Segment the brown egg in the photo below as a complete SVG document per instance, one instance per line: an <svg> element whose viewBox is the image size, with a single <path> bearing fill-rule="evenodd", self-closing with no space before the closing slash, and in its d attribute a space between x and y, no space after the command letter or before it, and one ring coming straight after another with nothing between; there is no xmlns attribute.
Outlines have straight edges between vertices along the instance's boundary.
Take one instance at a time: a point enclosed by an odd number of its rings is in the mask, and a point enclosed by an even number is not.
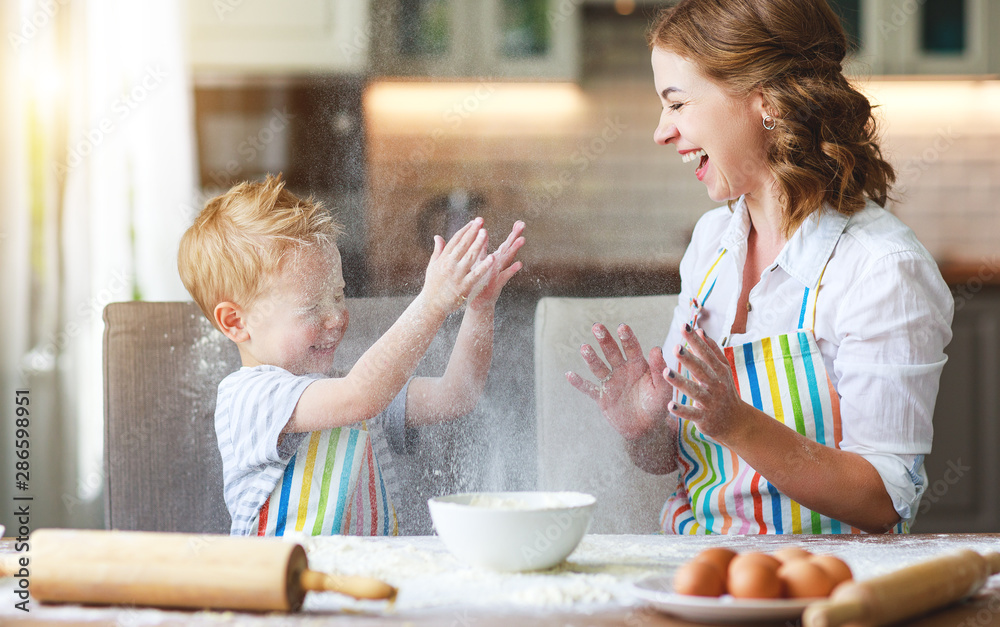
<svg viewBox="0 0 1000 627"><path fill-rule="evenodd" d="M771 599L783 597L783 584L777 574L777 569L767 561L753 558L749 559L739 559L753 554L741 554L731 561L728 577L727 586L728 591L733 597L740 598Z"/></svg>
<svg viewBox="0 0 1000 627"><path fill-rule="evenodd" d="M778 569L778 576L784 583L787 596L791 598L814 598L827 597L830 593L834 586L833 581L823 568L809 560L790 560Z"/></svg>
<svg viewBox="0 0 1000 627"><path fill-rule="evenodd" d="M737 565L745 563L756 563L770 568L776 570L781 566L781 562L773 556L759 552L748 552L736 555L729 564L729 569L730 575Z"/></svg>
<svg viewBox="0 0 1000 627"><path fill-rule="evenodd" d="M809 559L813 554L806 550L799 547L787 547L775 551L772 553L780 562L785 563L797 559Z"/></svg>
<svg viewBox="0 0 1000 627"><path fill-rule="evenodd" d="M847 580L853 579L853 575L849 566L842 560L832 555L814 555L809 561L821 567L827 574L833 583L834 587L840 583Z"/></svg>
<svg viewBox="0 0 1000 627"><path fill-rule="evenodd" d="M688 595L712 597L717 597L723 594L725 589L725 575L713 564L701 561L691 561L680 567L674 575L674 590L678 593Z"/></svg>
<svg viewBox="0 0 1000 627"><path fill-rule="evenodd" d="M712 547L702 551L695 556L692 561L696 561L705 562L713 564L724 574L728 572L730 561L738 554L734 551L723 547Z"/></svg>

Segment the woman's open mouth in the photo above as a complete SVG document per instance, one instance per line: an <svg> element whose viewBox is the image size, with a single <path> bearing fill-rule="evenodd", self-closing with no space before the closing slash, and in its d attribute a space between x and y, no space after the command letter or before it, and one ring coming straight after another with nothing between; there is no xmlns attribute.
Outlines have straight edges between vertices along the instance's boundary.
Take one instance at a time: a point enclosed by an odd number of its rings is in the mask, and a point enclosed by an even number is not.
<svg viewBox="0 0 1000 627"><path fill-rule="evenodd" d="M705 151L700 149L683 154L682 157L682 161L686 163L700 158L699 164L695 174L699 181L703 180L704 177L707 170L707 165L709 161L709 157Z"/></svg>
<svg viewBox="0 0 1000 627"><path fill-rule="evenodd" d="M703 154L700 161L699 166L695 173L699 181L702 181L707 171L707 166L709 162L709 158L707 154Z"/></svg>

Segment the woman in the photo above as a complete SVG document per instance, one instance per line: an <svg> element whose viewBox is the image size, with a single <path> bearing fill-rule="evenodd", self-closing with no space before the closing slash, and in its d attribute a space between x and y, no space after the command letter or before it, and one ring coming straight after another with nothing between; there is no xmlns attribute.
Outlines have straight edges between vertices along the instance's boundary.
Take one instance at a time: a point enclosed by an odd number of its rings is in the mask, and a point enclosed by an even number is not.
<svg viewBox="0 0 1000 627"><path fill-rule="evenodd" d="M661 525L667 533L830 533L908 531L927 481L922 458L931 451L931 420L953 312L953 300L932 258L907 227L883 209L896 174L880 153L871 105L841 74L847 39L826 0L684 0L658 17L649 35L655 88L663 108L653 141L676 149L684 161L698 161L695 173L713 200L729 203L702 216L681 263L681 294L664 347L650 350L648 361L628 325L617 327L622 349L602 324L592 328L604 360L587 344L580 351L598 384L568 372L569 382L596 401L608 420L625 438L634 463L652 473L678 472L678 486L662 508Z"/></svg>

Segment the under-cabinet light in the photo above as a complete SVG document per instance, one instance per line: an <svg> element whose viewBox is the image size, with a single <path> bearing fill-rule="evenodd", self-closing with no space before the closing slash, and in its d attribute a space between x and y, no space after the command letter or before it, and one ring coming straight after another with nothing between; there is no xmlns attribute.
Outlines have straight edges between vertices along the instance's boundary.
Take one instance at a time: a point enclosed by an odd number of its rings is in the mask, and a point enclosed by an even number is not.
<svg viewBox="0 0 1000 627"><path fill-rule="evenodd" d="M408 124L439 124L447 128L469 122L473 125L501 122L517 122L518 126L535 129L539 126L559 125L560 121L578 123L578 116L586 110L586 100L580 88L573 83L514 83L481 81L477 82L381 82L372 84L366 91L364 102L366 113L371 122L393 126ZM515 134L521 128L510 128Z"/></svg>

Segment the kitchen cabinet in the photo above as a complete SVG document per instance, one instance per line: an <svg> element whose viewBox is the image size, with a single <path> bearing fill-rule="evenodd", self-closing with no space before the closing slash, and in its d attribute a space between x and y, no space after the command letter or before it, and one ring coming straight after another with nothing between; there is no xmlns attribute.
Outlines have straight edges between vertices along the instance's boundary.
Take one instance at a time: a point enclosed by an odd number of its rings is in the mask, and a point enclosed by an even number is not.
<svg viewBox="0 0 1000 627"><path fill-rule="evenodd" d="M368 1L316 0L187 0L188 46L191 64L195 72L242 73L362 73L367 66L371 26Z"/></svg>
<svg viewBox="0 0 1000 627"><path fill-rule="evenodd" d="M928 485L921 503L914 530L921 533L938 532L993 531L1000 529L1000 492L996 489L1000 476L1000 457L996 453L1000 443L1000 293L999 287L983 287L982 281L975 277L955 288L956 310L953 325L953 338L946 350L948 360L943 372L935 411L933 452L926 458Z"/></svg>
<svg viewBox="0 0 1000 627"><path fill-rule="evenodd" d="M990 42L991 25L995 26L1000 15L1000 6L989 0L928 0L921 2L909 1L885 3L883 11L891 11L884 16L887 26L883 28L894 36L888 39L894 48L887 50L885 74L983 74L998 69L990 63L990 46L995 56L998 42Z"/></svg>
<svg viewBox="0 0 1000 627"><path fill-rule="evenodd" d="M519 78L557 80L575 80L579 74L579 54L580 8L575 3L556 0L484 0L477 2L454 0L392 0L373 4L372 21L376 34L373 40L371 73L381 76L420 76L425 77L495 79Z"/></svg>
<svg viewBox="0 0 1000 627"><path fill-rule="evenodd" d="M994 0L827 0L840 17L852 46L844 66L845 74L857 76L882 75L979 75L1000 73L1000 40L989 35L1000 31L1000 4ZM645 8L674 4L671 0L639 0ZM590 5L613 5L616 0L574 0Z"/></svg>
<svg viewBox="0 0 1000 627"><path fill-rule="evenodd" d="M1000 29L1000 5L989 0L830 0L832 6L839 13L853 43L853 50L845 67L846 73L856 75L969 75L1000 73L1000 43L989 34Z"/></svg>

